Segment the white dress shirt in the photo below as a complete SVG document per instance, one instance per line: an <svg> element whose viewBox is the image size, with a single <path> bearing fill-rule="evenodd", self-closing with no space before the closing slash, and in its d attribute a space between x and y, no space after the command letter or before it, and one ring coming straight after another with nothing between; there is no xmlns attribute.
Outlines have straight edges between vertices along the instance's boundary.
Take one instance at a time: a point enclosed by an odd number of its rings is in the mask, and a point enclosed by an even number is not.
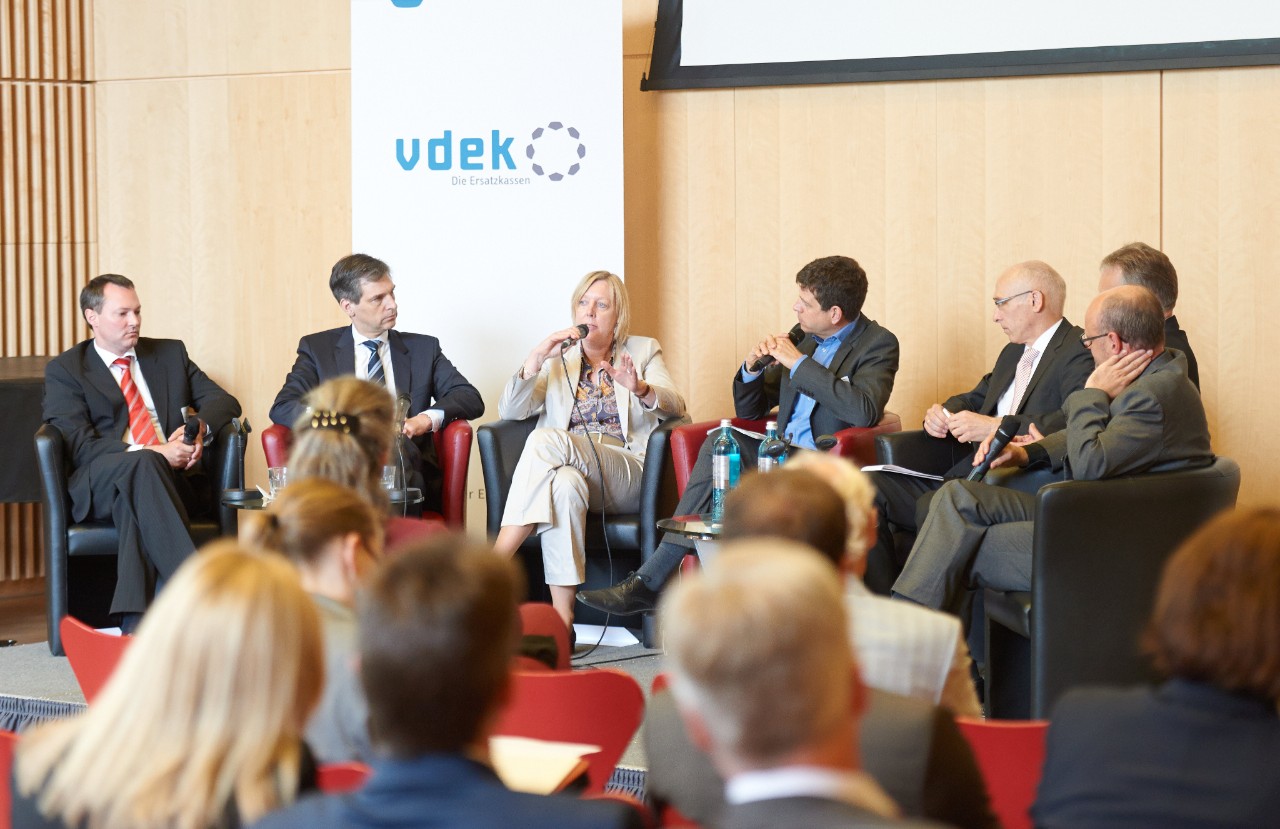
<svg viewBox="0 0 1280 829"><path fill-rule="evenodd" d="M840 771L826 767L804 766L786 766L770 769L748 771L733 776L726 782L725 795L726 802L733 805L795 797L810 797L843 802L888 818L899 817L898 807L885 791L871 777L860 771Z"/></svg>
<svg viewBox="0 0 1280 829"><path fill-rule="evenodd" d="M378 341L378 352L383 368L386 388L395 396L401 391L397 385L390 355L389 332L384 332L377 337L366 337L357 330L353 323L352 332L355 348L355 376L360 380L369 380L368 368L370 352L364 343L370 339ZM429 409L425 411L432 423L432 431L438 431L443 428L444 412L440 409ZM416 414L409 411L408 416L412 417ZM409 393L409 389L404 389L404 393Z"/></svg>
<svg viewBox="0 0 1280 829"><path fill-rule="evenodd" d="M134 383L140 394L158 438L161 443L167 442L168 438L164 433L160 424L154 402L145 378L139 366L135 349L129 349L124 354L116 355L101 347L95 339L94 348L119 386L124 371L123 367L114 365L114 361L123 357L132 357L129 369ZM121 440L130 445L129 452L146 447L135 442L127 422Z"/></svg>
<svg viewBox="0 0 1280 829"><path fill-rule="evenodd" d="M1030 376L1033 377L1049 343L1059 326L1063 325L1064 319L1059 319L1057 323L1047 329L1030 345L1037 353L1032 363ZM1014 403L1012 397L1016 381L1016 377L1003 392L997 402L996 417L1003 417L1011 413Z"/></svg>

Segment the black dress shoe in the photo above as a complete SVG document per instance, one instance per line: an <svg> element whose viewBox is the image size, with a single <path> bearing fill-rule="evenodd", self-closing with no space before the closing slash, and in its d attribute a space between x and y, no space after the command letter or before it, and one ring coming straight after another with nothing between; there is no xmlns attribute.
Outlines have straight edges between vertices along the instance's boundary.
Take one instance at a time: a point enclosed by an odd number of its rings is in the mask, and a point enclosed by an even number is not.
<svg viewBox="0 0 1280 829"><path fill-rule="evenodd" d="M577 593L577 600L592 608L616 615L632 615L654 610L658 599L658 593L650 589L636 573L632 572L620 583L611 587L597 590L581 591Z"/></svg>

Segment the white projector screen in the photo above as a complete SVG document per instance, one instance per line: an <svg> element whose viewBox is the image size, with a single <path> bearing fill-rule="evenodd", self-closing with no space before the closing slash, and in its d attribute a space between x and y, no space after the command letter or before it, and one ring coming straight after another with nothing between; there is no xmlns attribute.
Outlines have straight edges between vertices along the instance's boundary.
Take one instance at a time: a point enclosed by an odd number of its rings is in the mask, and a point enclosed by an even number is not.
<svg viewBox="0 0 1280 829"><path fill-rule="evenodd" d="M1280 3L1257 0L1122 0L1078 0L1071 4L1034 3L1023 0L985 0L965 3L954 0L797 0L660 0L651 72L642 85L646 89L717 87L1046 74L1280 63Z"/></svg>

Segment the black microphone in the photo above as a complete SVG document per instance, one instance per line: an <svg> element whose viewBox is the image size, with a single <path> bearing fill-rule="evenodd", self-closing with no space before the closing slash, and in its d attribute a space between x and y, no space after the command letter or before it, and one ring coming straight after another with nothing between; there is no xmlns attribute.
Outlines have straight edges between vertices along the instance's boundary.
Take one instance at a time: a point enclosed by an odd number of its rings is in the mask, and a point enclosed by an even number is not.
<svg viewBox="0 0 1280 829"><path fill-rule="evenodd" d="M402 392L397 396L395 422L396 426L395 433L400 434L403 430L404 424L407 419L411 402L408 392Z"/></svg>
<svg viewBox="0 0 1280 829"><path fill-rule="evenodd" d="M768 354L761 356L747 368L748 372L753 373L758 373L768 366L776 362L776 358ZM798 346L805 336L803 330L796 326L789 332L788 337L793 345Z"/></svg>
<svg viewBox="0 0 1280 829"><path fill-rule="evenodd" d="M589 327L584 324L578 324L576 327L578 334L577 338L571 337L567 338L562 342L560 347L561 351L566 350L580 340L586 337L589 332Z"/></svg>
<svg viewBox="0 0 1280 829"><path fill-rule="evenodd" d="M784 437L770 438L762 442L759 452L760 455L777 460L787 454L791 447L791 442Z"/></svg>
<svg viewBox="0 0 1280 829"><path fill-rule="evenodd" d="M837 438L833 435L828 434L819 436L815 441L815 447L821 451L828 451L834 448L838 443Z"/></svg>
<svg viewBox="0 0 1280 829"><path fill-rule="evenodd" d="M1018 429L1018 418L1013 415L1006 415L1001 421L992 440L986 455L980 464L971 471L965 480L972 481L980 481L987 473L991 464L1001 453L1017 433Z"/></svg>
<svg viewBox="0 0 1280 829"><path fill-rule="evenodd" d="M184 432L182 440L187 445L193 445L200 429L200 420L195 414L189 414L185 421Z"/></svg>

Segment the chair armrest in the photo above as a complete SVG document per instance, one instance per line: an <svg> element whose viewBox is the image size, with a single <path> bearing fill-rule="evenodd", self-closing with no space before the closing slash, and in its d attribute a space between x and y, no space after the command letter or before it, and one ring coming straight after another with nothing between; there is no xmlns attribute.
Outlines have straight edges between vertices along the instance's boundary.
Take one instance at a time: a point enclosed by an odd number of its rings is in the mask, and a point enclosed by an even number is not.
<svg viewBox="0 0 1280 829"><path fill-rule="evenodd" d="M876 440L879 435L901 432L901 421L898 414L886 411L879 423L872 427L851 427L837 432L833 435L837 442L830 452L840 457L849 458L859 467L876 463Z"/></svg>
<svg viewBox="0 0 1280 829"><path fill-rule="evenodd" d="M71 518L66 463L65 442L60 430L49 424L43 424L36 432L34 438L37 463L41 480L42 510L45 556L45 577L48 608L60 611L47 613L47 631L51 652L55 655L63 655L59 627L60 618L53 618L67 609L68 528Z"/></svg>
<svg viewBox="0 0 1280 829"><path fill-rule="evenodd" d="M673 515L678 499L674 465L669 456L670 438L674 431L687 422L687 417L665 419L651 434L648 439L642 476L642 485L639 514L640 552L642 562L647 559L658 544L656 521Z"/></svg>
<svg viewBox="0 0 1280 829"><path fill-rule="evenodd" d="M950 437L939 439L932 436L923 430L911 430L881 434L875 437L877 463L892 464L917 471L941 475L970 453L969 447Z"/></svg>
<svg viewBox="0 0 1280 829"><path fill-rule="evenodd" d="M207 455L205 467L209 472L217 517L222 535L234 535L237 527L236 510L221 503L221 495L228 490L243 489L245 484L244 459L247 448L249 427L247 421L234 419L222 428L206 451Z"/></svg>
<svg viewBox="0 0 1280 829"><path fill-rule="evenodd" d="M261 437L262 446L268 467L281 467L286 465L293 438L290 427L277 424L273 424L263 430Z"/></svg>
<svg viewBox="0 0 1280 829"><path fill-rule="evenodd" d="M985 483L1019 491L1034 495L1043 487L1051 483L1064 481L1065 471L1057 471L1047 468L1028 469L1000 467L989 471L983 479Z"/></svg>
<svg viewBox="0 0 1280 829"><path fill-rule="evenodd" d="M702 446L711 430L719 427L720 419L691 423L682 422L675 425L670 436L671 456L676 486L677 497L682 496ZM767 420L760 419L733 418L732 422L735 427L763 434Z"/></svg>
<svg viewBox="0 0 1280 829"><path fill-rule="evenodd" d="M442 499L443 518L450 527L457 529L465 529L465 523L468 469L473 439L473 429L468 421L459 419L450 423L433 437L443 476Z"/></svg>
<svg viewBox="0 0 1280 829"><path fill-rule="evenodd" d="M500 420L482 425L475 431L478 446L486 492L487 531L495 536L499 530L514 471L529 435L536 426L537 419L535 415L520 421Z"/></svg>

